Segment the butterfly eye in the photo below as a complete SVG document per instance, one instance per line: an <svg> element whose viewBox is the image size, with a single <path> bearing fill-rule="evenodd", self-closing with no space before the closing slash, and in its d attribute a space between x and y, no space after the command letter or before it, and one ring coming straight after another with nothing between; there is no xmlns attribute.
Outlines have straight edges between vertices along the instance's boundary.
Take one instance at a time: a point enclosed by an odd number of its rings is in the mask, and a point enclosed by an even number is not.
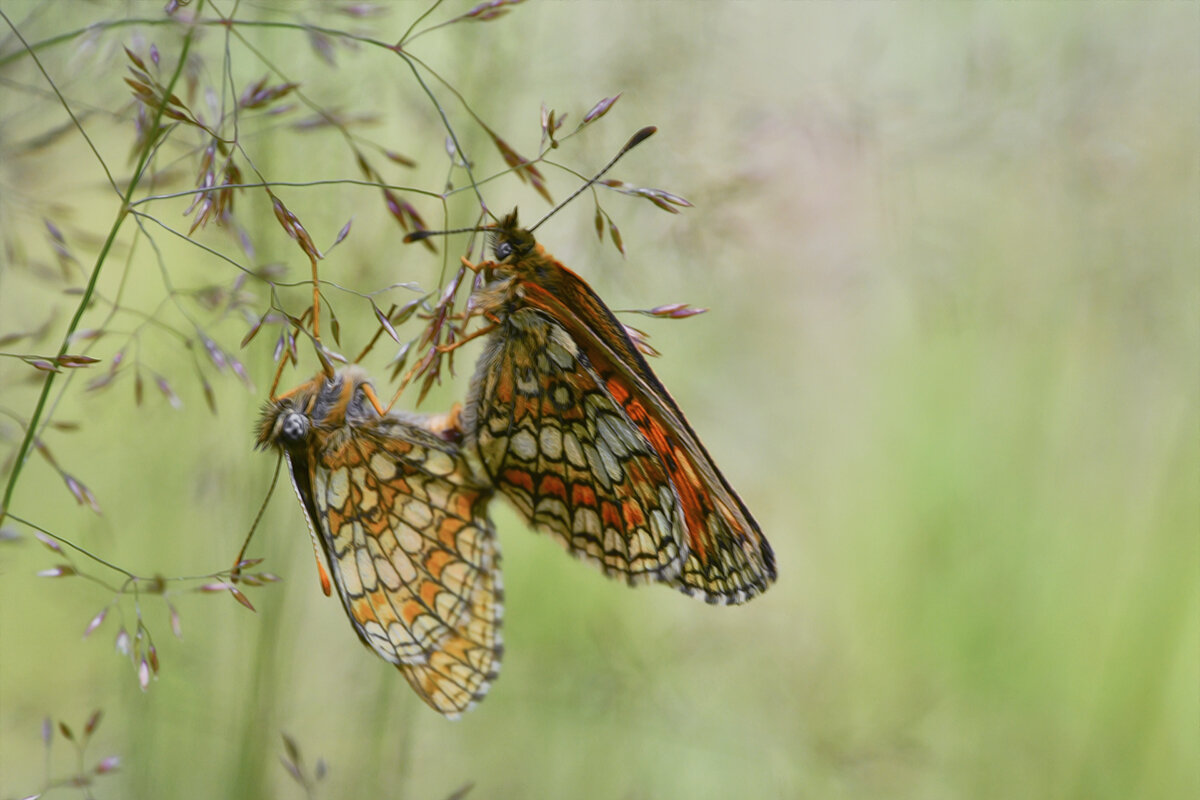
<svg viewBox="0 0 1200 800"><path fill-rule="evenodd" d="M509 257L513 251L513 246L510 242L502 241L497 243L494 249L496 259L501 261Z"/></svg>
<svg viewBox="0 0 1200 800"><path fill-rule="evenodd" d="M294 411L287 414L280 427L280 437L286 444L297 444L306 438L309 428L309 420L303 415Z"/></svg>

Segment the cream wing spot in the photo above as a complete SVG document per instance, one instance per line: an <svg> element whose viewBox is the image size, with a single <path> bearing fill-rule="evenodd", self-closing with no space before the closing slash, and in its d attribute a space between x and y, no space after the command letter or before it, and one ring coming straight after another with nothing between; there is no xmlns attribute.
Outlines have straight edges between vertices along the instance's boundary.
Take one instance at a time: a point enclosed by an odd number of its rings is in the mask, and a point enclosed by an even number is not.
<svg viewBox="0 0 1200 800"><path fill-rule="evenodd" d="M571 371L575 368L576 356L575 343L566 335L555 337L548 345L546 349L547 354L559 369L563 371Z"/></svg>
<svg viewBox="0 0 1200 800"><path fill-rule="evenodd" d="M598 478L606 492L611 490L611 480L599 453L596 447L591 444L585 444L583 449L586 457L588 468L594 477Z"/></svg>
<svg viewBox="0 0 1200 800"><path fill-rule="evenodd" d="M379 480L386 481L393 479L396 475L398 471L396 462L391 458L382 452L376 452L371 457L369 463L371 470Z"/></svg>
<svg viewBox="0 0 1200 800"><path fill-rule="evenodd" d="M605 551L612 553L620 553L625 551L624 543L620 534L616 529L610 526L605 528L603 541Z"/></svg>
<svg viewBox="0 0 1200 800"><path fill-rule="evenodd" d="M575 509L572 521L572 528L577 532L581 532L586 533L594 537L599 537L601 526L599 517L593 509L584 507L580 507Z"/></svg>
<svg viewBox="0 0 1200 800"><path fill-rule="evenodd" d="M422 538L419 532L408 525L401 523L397 528L397 540L401 549L409 554L416 554L422 551Z"/></svg>
<svg viewBox="0 0 1200 800"><path fill-rule="evenodd" d="M455 470L456 466L454 461L450 455L439 450L432 449L427 451L427 455L423 463L423 468L428 472L437 476L446 476L452 474Z"/></svg>
<svg viewBox="0 0 1200 800"><path fill-rule="evenodd" d="M558 428L550 424L545 424L541 429L539 433L539 441L542 454L547 458L555 461L559 460L563 453L562 433Z"/></svg>
<svg viewBox="0 0 1200 800"><path fill-rule="evenodd" d="M407 585L412 585L415 581L417 577L416 567L408 554L402 549L398 549L391 554L390 560L401 582Z"/></svg>
<svg viewBox="0 0 1200 800"><path fill-rule="evenodd" d="M361 579L356 564L352 563L350 559L345 559L338 563L338 570L343 588L348 595L353 596L360 596L364 593Z"/></svg>
<svg viewBox="0 0 1200 800"><path fill-rule="evenodd" d="M661 510L655 509L650 512L650 526L654 536L660 540L669 540L671 537L671 528L666 516Z"/></svg>
<svg viewBox="0 0 1200 800"><path fill-rule="evenodd" d="M613 455L619 458L625 458L630 452L627 437L621 429L621 426L617 425L609 415L601 415L597 423L597 432L598 438L606 443Z"/></svg>
<svg viewBox="0 0 1200 800"><path fill-rule="evenodd" d="M442 481L430 481L428 488L428 506L432 508L445 509L449 507L450 487Z"/></svg>
<svg viewBox="0 0 1200 800"><path fill-rule="evenodd" d="M345 504L349 497L349 468L342 467L331 472L326 485L326 503L333 508L342 508Z"/></svg>
<svg viewBox="0 0 1200 800"><path fill-rule="evenodd" d="M580 469L585 469L587 466L587 462L578 439L574 433L568 430L563 435L563 449L568 462L573 466Z"/></svg>
<svg viewBox="0 0 1200 800"><path fill-rule="evenodd" d="M616 436L621 440L628 452L648 452L647 444L636 428L628 424L615 424L611 426Z"/></svg>
<svg viewBox="0 0 1200 800"><path fill-rule="evenodd" d="M374 558L375 571L379 581L386 588L391 591L395 591L399 590L401 583L400 575L389 560L381 557Z"/></svg>
<svg viewBox="0 0 1200 800"><path fill-rule="evenodd" d="M510 444L512 452L515 456L523 461L531 461L537 456L538 450L537 442L533 435L528 429L523 428L512 436Z"/></svg>
<svg viewBox="0 0 1200 800"><path fill-rule="evenodd" d="M604 439L597 439L596 444L596 448L599 458L610 481L617 484L623 480L623 471L616 457L609 447L608 442Z"/></svg>
<svg viewBox="0 0 1200 800"><path fill-rule="evenodd" d="M373 560L369 552L366 548L360 548L355 551L356 571L361 581L361 588L368 592L373 591L377 586L377 575L374 567Z"/></svg>
<svg viewBox="0 0 1200 800"><path fill-rule="evenodd" d="M547 339L546 350L561 368L565 370L572 369L579 351L578 346L569 333L559 325L555 324L547 326L549 335Z"/></svg>
<svg viewBox="0 0 1200 800"><path fill-rule="evenodd" d="M410 526L418 530L423 530L428 528L433 522L433 513L429 505L419 502L407 502L401 512L401 518Z"/></svg>
<svg viewBox="0 0 1200 800"><path fill-rule="evenodd" d="M644 528L640 528L635 538L638 548L643 555L650 558L654 558L658 555L655 541L648 531Z"/></svg>
<svg viewBox="0 0 1200 800"><path fill-rule="evenodd" d="M661 508L668 509L676 509L678 505L677 497L669 487L664 485L659 487L658 496L658 503Z"/></svg>

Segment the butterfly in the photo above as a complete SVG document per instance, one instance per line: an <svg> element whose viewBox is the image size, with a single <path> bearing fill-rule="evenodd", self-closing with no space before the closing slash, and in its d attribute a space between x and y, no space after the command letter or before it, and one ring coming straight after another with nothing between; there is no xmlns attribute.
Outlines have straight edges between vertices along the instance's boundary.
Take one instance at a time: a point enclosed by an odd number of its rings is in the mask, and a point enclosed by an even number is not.
<svg viewBox="0 0 1200 800"><path fill-rule="evenodd" d="M468 302L470 311L491 320L491 330L473 378L462 415L464 453L482 479L503 493L532 525L555 536L573 554L630 583L663 582L713 603L738 604L764 591L776 577L774 553L748 509L727 482L673 400L614 314L582 278L551 257L518 222L515 210L490 228L494 261L473 266L484 278Z"/></svg>
<svg viewBox="0 0 1200 800"><path fill-rule="evenodd" d="M258 430L257 446L277 448L287 460L293 485L309 524L315 550L322 554L347 614L359 638L385 660L395 665L426 704L453 719L483 697L498 672L502 650L499 629L503 603L498 544L485 510L493 491L473 479L456 441L462 436L455 414L426 416L378 412L370 382L360 367L349 367L331 375L323 374L266 404ZM329 594L329 579L318 557L324 591Z"/></svg>

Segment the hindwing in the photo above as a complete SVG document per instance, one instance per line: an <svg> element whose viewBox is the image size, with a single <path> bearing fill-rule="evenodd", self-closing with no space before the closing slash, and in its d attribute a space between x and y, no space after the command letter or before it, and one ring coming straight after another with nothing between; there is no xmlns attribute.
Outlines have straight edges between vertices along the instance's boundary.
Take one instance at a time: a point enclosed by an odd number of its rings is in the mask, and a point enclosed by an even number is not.
<svg viewBox="0 0 1200 800"><path fill-rule="evenodd" d="M566 331L540 313L529 309L516 312L487 344L469 394L463 417L467 452L478 457L486 478L507 496L531 524L556 536L573 554L630 583L669 580L678 575L688 554L678 500L656 453L594 374Z"/></svg>

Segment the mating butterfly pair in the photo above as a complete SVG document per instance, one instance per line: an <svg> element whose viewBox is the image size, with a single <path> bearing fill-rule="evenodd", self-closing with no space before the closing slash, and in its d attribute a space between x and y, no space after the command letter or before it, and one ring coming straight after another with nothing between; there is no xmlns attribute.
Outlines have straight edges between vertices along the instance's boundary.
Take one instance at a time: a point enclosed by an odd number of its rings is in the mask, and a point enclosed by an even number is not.
<svg viewBox="0 0 1200 800"><path fill-rule="evenodd" d="M323 375L266 405L258 445L279 447L287 457L293 483L352 623L364 642L400 669L426 703L450 718L484 696L499 667L501 599L499 554L486 506L497 489L535 526L556 536L571 553L632 584L660 581L713 603L741 603L766 589L776 576L773 552L758 527L612 312L580 277L552 258L517 223L515 210L493 229L494 261L478 265L487 282L471 296L470 308L494 323L461 416L382 415L365 373L353 366L330 378Z"/></svg>

